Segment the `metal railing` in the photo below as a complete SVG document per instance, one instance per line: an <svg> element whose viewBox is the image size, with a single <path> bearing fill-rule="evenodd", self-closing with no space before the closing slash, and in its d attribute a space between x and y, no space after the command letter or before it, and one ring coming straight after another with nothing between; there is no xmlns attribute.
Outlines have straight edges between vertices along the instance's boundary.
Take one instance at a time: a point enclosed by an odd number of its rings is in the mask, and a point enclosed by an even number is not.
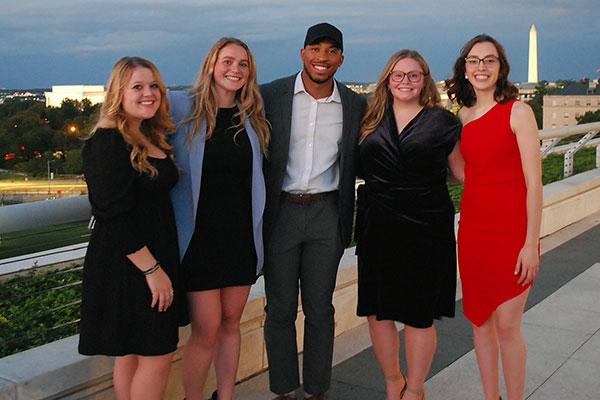
<svg viewBox="0 0 600 400"><path fill-rule="evenodd" d="M565 178L573 175L574 156L577 151L584 147L596 147L596 168L600 167L600 139L593 139L600 131L600 122L596 122L586 124L556 128L540 130L540 137L542 141L542 150L541 154L543 158L552 153L564 153L564 160L563 169ZM576 135L583 135L578 141L557 146L562 139Z"/></svg>

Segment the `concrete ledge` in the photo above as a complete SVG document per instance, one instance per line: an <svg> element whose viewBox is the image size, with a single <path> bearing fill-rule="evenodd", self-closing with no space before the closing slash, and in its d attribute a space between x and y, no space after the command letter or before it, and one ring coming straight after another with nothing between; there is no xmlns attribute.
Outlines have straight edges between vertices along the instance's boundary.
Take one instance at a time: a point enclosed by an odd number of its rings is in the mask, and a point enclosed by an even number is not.
<svg viewBox="0 0 600 400"><path fill-rule="evenodd" d="M580 220L600 210L600 167L544 186L544 206L542 220L541 236L544 237Z"/></svg>
<svg viewBox="0 0 600 400"><path fill-rule="evenodd" d="M9 384L0 386L0 399L10 399L27 400L53 398L67 398L74 393L87 394L112 386L111 376L112 364L112 359L108 357L87 357L79 355L76 350L77 346L78 336L74 336L6 357L2 358L0 365L0 378Z"/></svg>
<svg viewBox="0 0 600 400"><path fill-rule="evenodd" d="M112 359L108 357L85 357L76 353L78 337L74 336L7 357L0 360L0 400L63 399L74 399L83 398L97 400L114 399L111 379ZM544 206L542 228L542 237L555 232L595 212L600 210L600 169L595 169L544 187ZM263 337L264 315L264 286L261 278L252 290L242 317L242 350L237 380L245 380L265 370L268 366ZM356 317L356 287L357 281L355 248L346 249L340 264L334 296L334 304L336 311L336 336L365 322L363 318ZM166 399L183 399L183 390L181 382L181 361L182 347L175 354L168 385ZM303 314L300 306L297 320L298 344L301 351L303 333ZM215 383L214 373L210 374L205 398L214 389ZM189 327L180 329L180 347L186 341L189 334Z"/></svg>

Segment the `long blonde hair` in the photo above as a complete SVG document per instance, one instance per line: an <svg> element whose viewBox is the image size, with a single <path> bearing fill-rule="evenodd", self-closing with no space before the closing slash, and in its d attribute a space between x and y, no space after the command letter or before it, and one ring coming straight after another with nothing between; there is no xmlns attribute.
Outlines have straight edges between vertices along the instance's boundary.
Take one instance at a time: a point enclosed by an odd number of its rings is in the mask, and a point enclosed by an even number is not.
<svg viewBox="0 0 600 400"><path fill-rule="evenodd" d="M173 148L167 142L166 137L167 133L174 130L175 128L168 113L169 105L166 95L166 88L158 70L152 62L140 57L123 57L116 62L112 69L107 85L107 90L104 102L102 106L99 120L93 129L92 134L97 128L116 127L122 135L126 143L130 144L132 148L130 155L131 164L136 171L149 173L153 178L158 174L157 170L148 160L148 149L143 145L145 137L153 144L170 156ZM155 80L158 85L161 95L161 100L158 110L152 118L143 120L139 128L128 125L127 115L122 106L123 94L135 68L146 68L152 71Z"/></svg>
<svg viewBox="0 0 600 400"><path fill-rule="evenodd" d="M419 104L425 108L431 108L440 106L441 99L434 81L433 81L428 64L424 59L416 50L404 49L393 53L381 73L377 82L375 91L369 100L368 108L361 122L360 137L360 143L370 134L375 130L383 118L389 104L393 101L391 93L388 87L388 79L394 67L398 61L408 58L415 60L423 70L425 82L419 96Z"/></svg>
<svg viewBox="0 0 600 400"><path fill-rule="evenodd" d="M263 153L265 153L270 139L269 127L264 115L264 108L256 78L256 63L247 45L239 39L231 37L224 37L217 40L209 50L203 62L197 78L193 85L191 90L194 97L191 113L184 123L193 122L192 131L194 135L198 133L201 123L206 122L206 139L211 137L215 128L218 109L218 103L214 77L214 68L220 51L229 44L234 44L243 48L248 55L249 73L247 82L236 94L236 99L239 103L239 111L240 123L234 127L241 131L247 117L257 134Z"/></svg>

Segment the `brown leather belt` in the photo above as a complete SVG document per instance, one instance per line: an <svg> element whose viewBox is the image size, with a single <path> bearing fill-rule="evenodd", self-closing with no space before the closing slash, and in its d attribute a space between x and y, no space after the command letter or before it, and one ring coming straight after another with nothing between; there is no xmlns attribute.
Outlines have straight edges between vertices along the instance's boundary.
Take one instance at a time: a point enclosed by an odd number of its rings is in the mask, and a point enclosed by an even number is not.
<svg viewBox="0 0 600 400"><path fill-rule="evenodd" d="M294 204L300 204L304 205L312 203L323 199L333 194L337 193L337 191L329 191L331 192L313 193L296 193L282 192L282 198L287 201Z"/></svg>

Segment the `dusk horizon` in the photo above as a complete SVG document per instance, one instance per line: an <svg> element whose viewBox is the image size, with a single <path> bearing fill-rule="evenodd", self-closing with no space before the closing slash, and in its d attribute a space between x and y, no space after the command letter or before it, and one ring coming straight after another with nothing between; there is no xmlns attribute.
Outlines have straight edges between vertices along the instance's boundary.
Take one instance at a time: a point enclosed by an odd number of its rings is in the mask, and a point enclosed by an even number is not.
<svg viewBox="0 0 600 400"><path fill-rule="evenodd" d="M477 34L487 33L499 40L506 49L511 67L511 81L520 82L527 80L528 34L531 24L535 24L538 34L539 80L552 81L566 79L597 78L600 73L600 56L597 51L597 39L600 35L600 27L593 22L597 4L592 0L568 2L564 0L521 2L514 1L483 3L470 0L440 3L432 1L408 4L388 0L366 3L356 0L332 0L323 5L312 2L300 3L259 0L234 2L185 0L174 6L166 0L90 1L60 0L49 5L36 1L5 5L0 20L0 51L0 87L19 89L49 88L53 85L76 84L105 84L111 67L118 58L127 55L138 55L152 60L159 68L168 86L191 85L208 48L221 36L236 36L247 42L257 61L259 82L263 83L298 72L301 67L299 53L308 26L328 20L344 32L344 63L336 75L337 80L348 82L374 82L390 54L402 48L411 48L420 52L429 63L435 80L447 79L463 44Z"/></svg>

